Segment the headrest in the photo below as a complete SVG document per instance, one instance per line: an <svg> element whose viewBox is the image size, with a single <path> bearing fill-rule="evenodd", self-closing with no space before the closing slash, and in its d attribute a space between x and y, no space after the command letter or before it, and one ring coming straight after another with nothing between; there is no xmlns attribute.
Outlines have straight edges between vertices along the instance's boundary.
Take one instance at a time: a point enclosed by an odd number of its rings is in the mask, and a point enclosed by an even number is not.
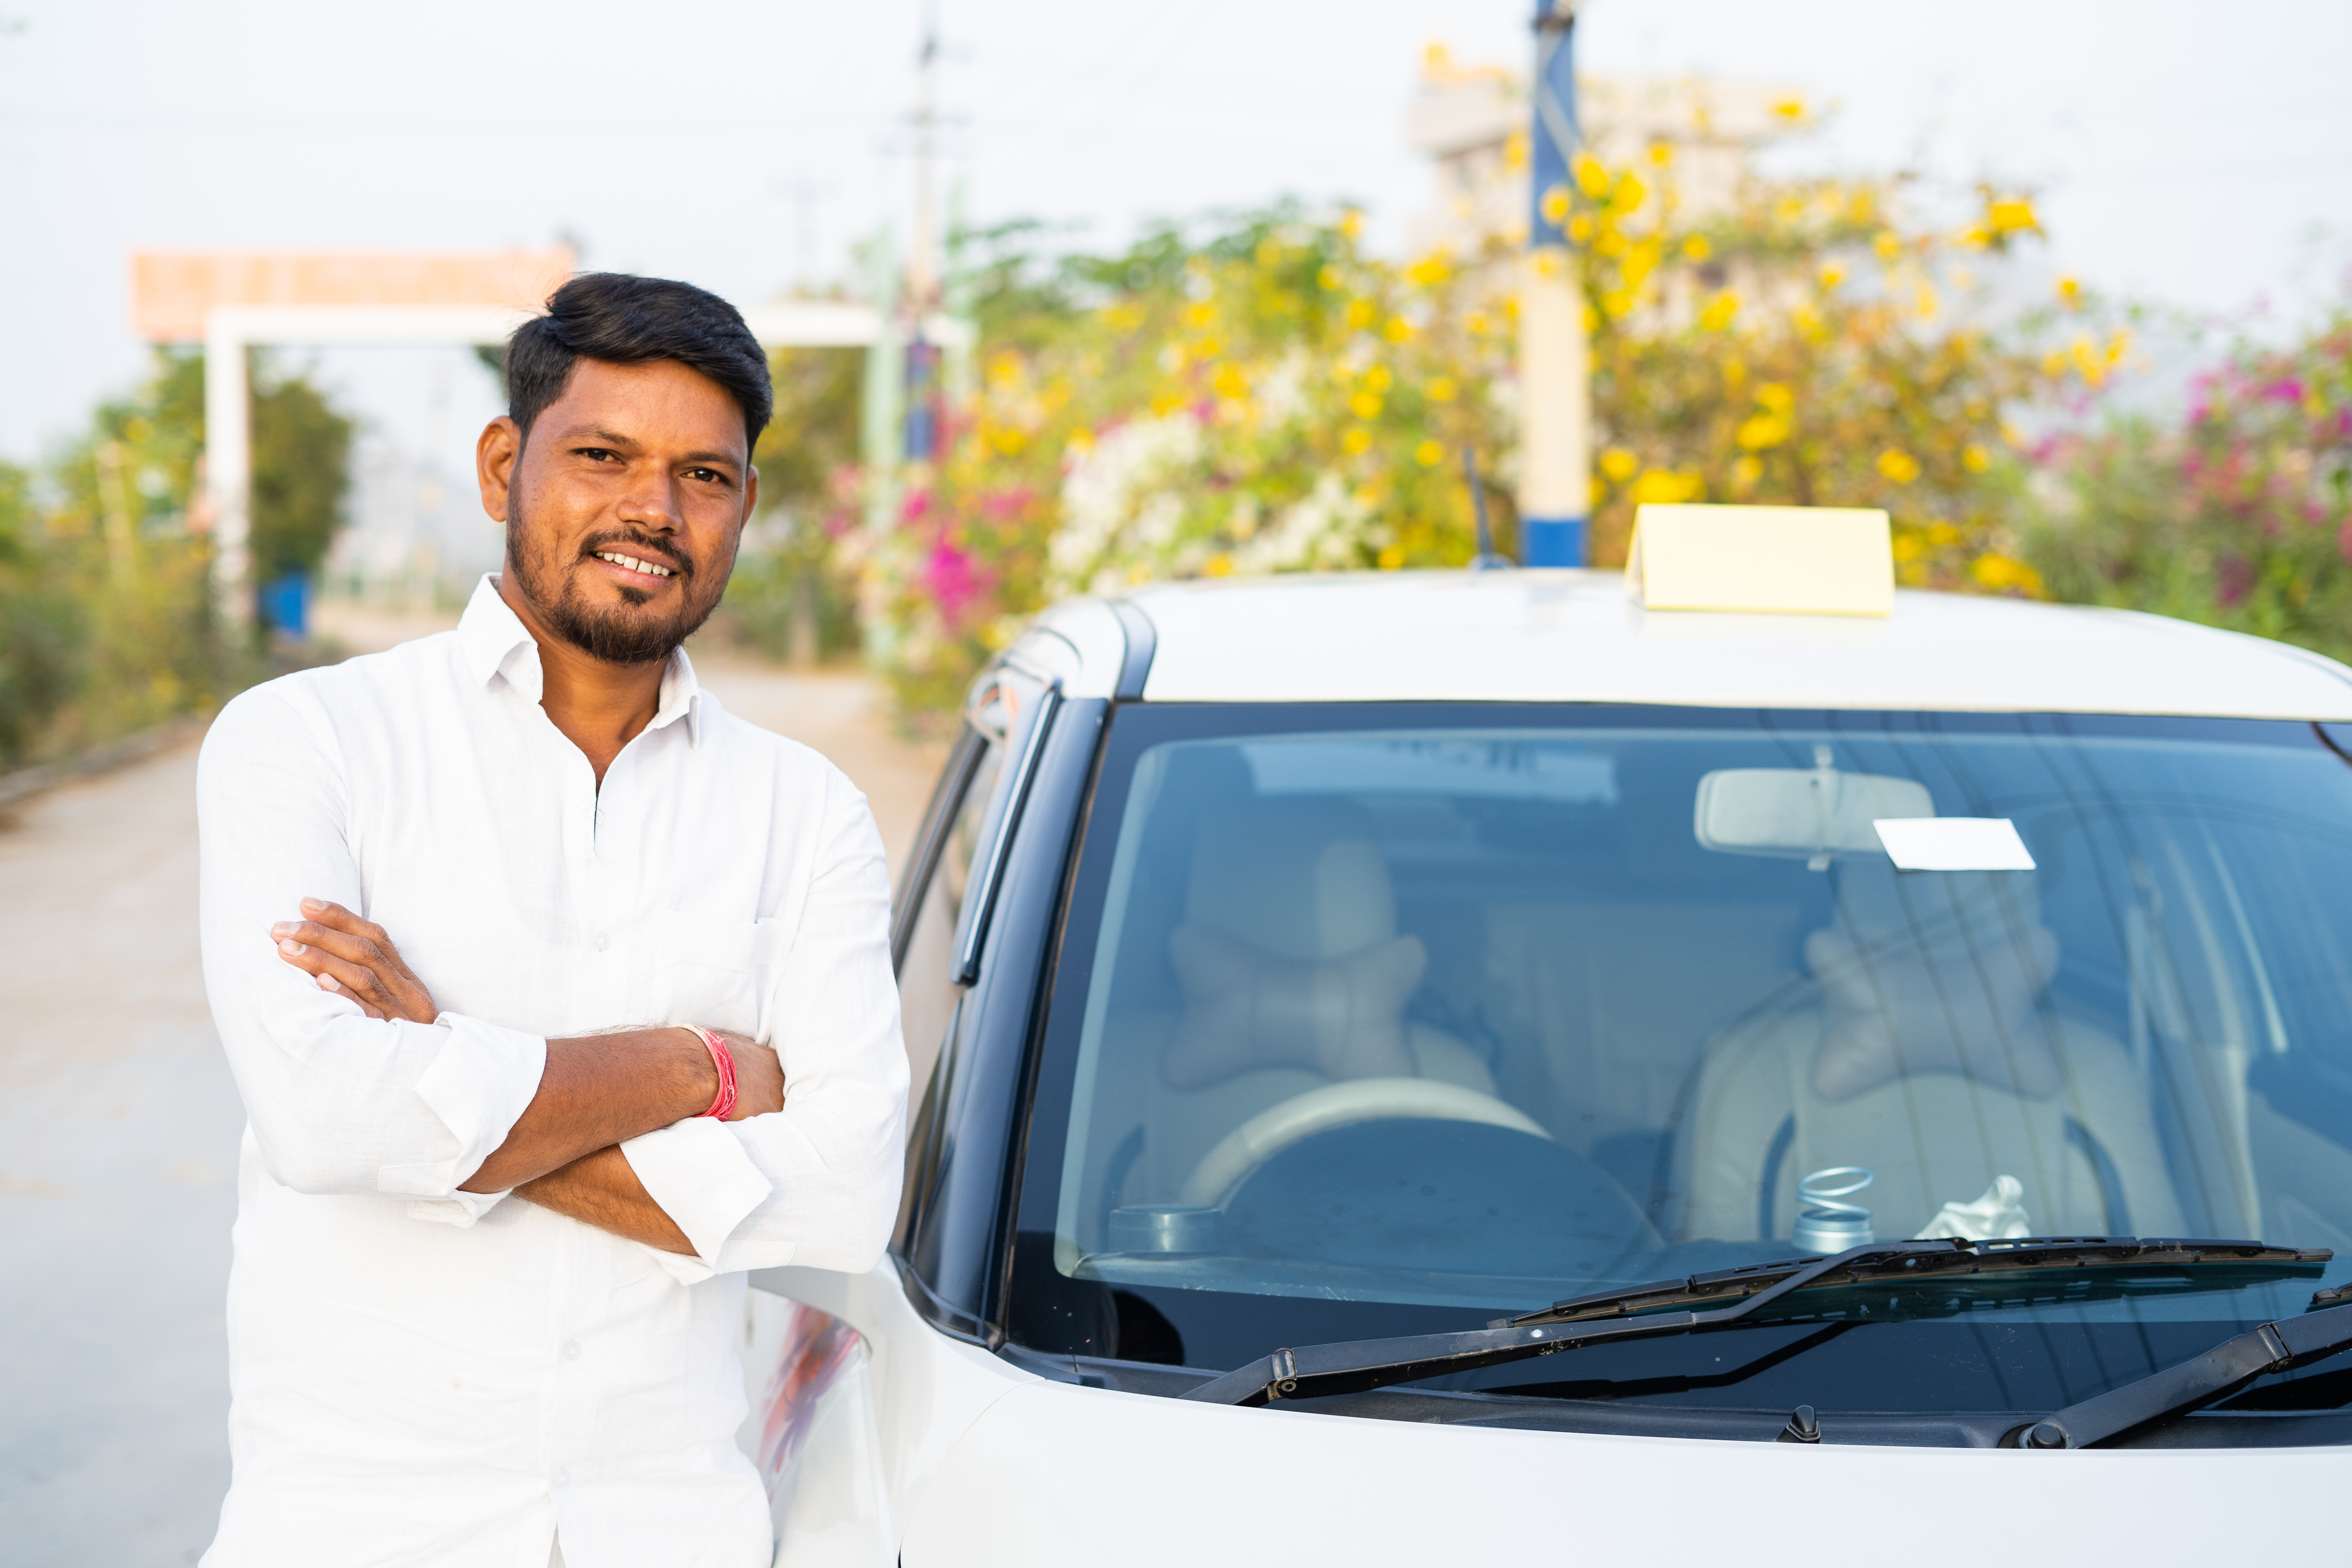
<svg viewBox="0 0 2352 1568"><path fill-rule="evenodd" d="M1830 1027L1812 1072L1815 1091L1827 1100L1842 1100L1906 1072L1956 1072L2020 1095L2038 1098L2057 1087L2061 1076L2039 1000L2055 973L2057 940L2041 922L2032 872L1897 872L1887 863L1842 862L1836 869L1837 920L1805 942L1806 960L1824 989Z"/></svg>
<svg viewBox="0 0 2352 1568"><path fill-rule="evenodd" d="M1341 957L1396 935L1394 896L1385 862L1373 840L1370 823L1360 806L1304 799L1253 802L1204 813L1201 820L1191 865L1185 919L1233 937L1269 955L1306 962Z"/></svg>

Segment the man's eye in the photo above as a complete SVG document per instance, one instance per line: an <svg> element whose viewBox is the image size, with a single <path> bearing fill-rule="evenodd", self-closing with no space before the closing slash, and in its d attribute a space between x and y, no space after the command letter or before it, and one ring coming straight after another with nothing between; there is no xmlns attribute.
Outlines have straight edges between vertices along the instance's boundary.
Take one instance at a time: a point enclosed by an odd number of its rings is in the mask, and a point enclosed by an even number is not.
<svg viewBox="0 0 2352 1568"><path fill-rule="evenodd" d="M728 476L717 470L705 468L698 468L688 470L688 477L701 481L725 483L728 479Z"/></svg>
<svg viewBox="0 0 2352 1568"><path fill-rule="evenodd" d="M614 459L616 455L608 449L601 448L577 448L575 453L593 461L601 462Z"/></svg>

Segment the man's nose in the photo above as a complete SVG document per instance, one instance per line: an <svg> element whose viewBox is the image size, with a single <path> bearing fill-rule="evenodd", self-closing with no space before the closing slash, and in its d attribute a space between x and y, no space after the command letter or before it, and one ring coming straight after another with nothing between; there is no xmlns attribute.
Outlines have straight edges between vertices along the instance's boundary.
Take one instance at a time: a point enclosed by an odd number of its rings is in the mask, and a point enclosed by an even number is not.
<svg viewBox="0 0 2352 1568"><path fill-rule="evenodd" d="M674 476L663 471L649 471L633 478L633 482L623 494L618 510L620 520L652 531L673 532L677 531L679 511L677 480Z"/></svg>

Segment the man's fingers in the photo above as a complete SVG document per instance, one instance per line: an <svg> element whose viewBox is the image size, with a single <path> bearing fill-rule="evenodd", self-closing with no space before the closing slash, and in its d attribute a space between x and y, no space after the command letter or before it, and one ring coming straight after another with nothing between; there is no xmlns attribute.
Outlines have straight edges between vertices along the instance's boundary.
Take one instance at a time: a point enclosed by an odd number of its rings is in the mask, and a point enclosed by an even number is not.
<svg viewBox="0 0 2352 1568"><path fill-rule="evenodd" d="M320 973L315 976L320 989L335 994L350 996L352 994L342 988L331 973ZM359 997L352 996L352 1000L361 1007L364 1015L373 1020L383 1021L386 1016Z"/></svg>
<svg viewBox="0 0 2352 1568"><path fill-rule="evenodd" d="M301 912L309 920L372 942L390 952L392 945L383 928L359 916L335 902L305 897L300 902Z"/></svg>
<svg viewBox="0 0 2352 1568"><path fill-rule="evenodd" d="M372 1005L387 1012L396 1009L396 1000L383 979L368 966L341 957L321 945L280 941L278 951L282 961L314 976L331 976L337 984L333 987L366 1006Z"/></svg>

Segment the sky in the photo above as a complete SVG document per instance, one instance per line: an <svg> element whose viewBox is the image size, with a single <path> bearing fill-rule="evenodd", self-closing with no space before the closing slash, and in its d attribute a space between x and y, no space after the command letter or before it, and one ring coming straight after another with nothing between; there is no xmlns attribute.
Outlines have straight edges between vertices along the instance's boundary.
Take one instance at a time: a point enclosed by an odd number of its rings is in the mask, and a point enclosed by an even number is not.
<svg viewBox="0 0 2352 1568"><path fill-rule="evenodd" d="M274 0L0 0L0 206L12 241L0 250L0 458L26 461L82 424L93 401L137 381L145 353L127 324L127 255L136 247L469 249L577 239L588 265L687 277L742 302L845 275L850 242L887 223L906 233L919 0L411 1L390 7ZM1729 77L1788 84L1825 111L1823 129L1781 159L1853 172L1909 166L2039 190L2054 265L2107 291L2273 329L2321 308L2352 258L2352 6L2319 0L2194 7L2169 0L1983 0L1966 7L1875 0L1587 0L1578 29L1580 68L1591 74ZM1527 64L1528 0L941 0L948 175L974 222L1030 216L1066 226L1074 243L1115 246L1144 218L1253 205L1286 194L1367 205L1375 239L1395 244L1429 194L1428 168L1403 136L1423 45L1442 40L1463 60ZM439 351L335 350L317 363L380 442L442 451L458 477L493 389L469 358Z"/></svg>

